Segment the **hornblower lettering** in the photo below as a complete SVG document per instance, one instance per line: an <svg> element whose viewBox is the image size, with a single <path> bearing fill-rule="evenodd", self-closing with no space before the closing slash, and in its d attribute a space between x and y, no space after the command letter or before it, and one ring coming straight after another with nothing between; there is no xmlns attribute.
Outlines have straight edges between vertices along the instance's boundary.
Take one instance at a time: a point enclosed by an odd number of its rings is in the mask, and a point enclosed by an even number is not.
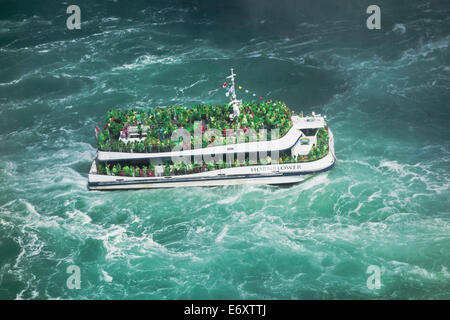
<svg viewBox="0 0 450 320"><path fill-rule="evenodd" d="M218 307L208 307L204 306L200 307L198 306L194 306L194 304L193 304L189 307L185 307L185 309L184 313L187 315L210 315L214 318L216 316L218 309Z"/></svg>
<svg viewBox="0 0 450 320"><path fill-rule="evenodd" d="M259 167L255 167L251 168L251 172L253 173L268 172L287 171L292 170L299 170L301 169L301 165L299 164L284 164L280 165L264 166Z"/></svg>

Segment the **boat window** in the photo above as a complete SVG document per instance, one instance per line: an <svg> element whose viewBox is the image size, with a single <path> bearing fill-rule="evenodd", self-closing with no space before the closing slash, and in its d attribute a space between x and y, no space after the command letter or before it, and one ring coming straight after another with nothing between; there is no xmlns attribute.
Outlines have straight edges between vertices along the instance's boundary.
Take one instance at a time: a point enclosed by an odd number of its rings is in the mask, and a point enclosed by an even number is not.
<svg viewBox="0 0 450 320"><path fill-rule="evenodd" d="M318 130L318 128L314 128L310 129L301 129L301 130L305 135L306 136L314 136Z"/></svg>

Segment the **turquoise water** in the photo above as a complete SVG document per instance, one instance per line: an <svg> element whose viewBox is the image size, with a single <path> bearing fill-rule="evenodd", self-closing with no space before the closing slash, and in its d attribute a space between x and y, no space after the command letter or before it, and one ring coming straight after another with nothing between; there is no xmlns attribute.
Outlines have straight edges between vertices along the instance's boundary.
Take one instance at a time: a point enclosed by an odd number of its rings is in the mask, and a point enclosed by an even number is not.
<svg viewBox="0 0 450 320"><path fill-rule="evenodd" d="M399 299L450 299L450 151L449 106L450 90L450 5L443 1L380 1L382 30L368 30L365 24L368 1L305 1L273 3L262 1L212 3L189 1L133 1L77 2L81 9L82 29L66 30L67 3L50 1L0 1L0 299L225 299ZM335 168L298 185L284 188L266 186L199 188L113 192L88 192L87 174L95 153L94 125L102 125L107 111L112 108L152 107L160 105L227 102L221 85L232 66L238 75L238 84L264 97L283 100L294 110L326 114L335 137L338 161ZM366 269L373 264L381 269L381 289L368 289ZM81 289L67 288L67 266L78 265L81 271ZM239 95L246 100L253 98L240 91Z"/></svg>

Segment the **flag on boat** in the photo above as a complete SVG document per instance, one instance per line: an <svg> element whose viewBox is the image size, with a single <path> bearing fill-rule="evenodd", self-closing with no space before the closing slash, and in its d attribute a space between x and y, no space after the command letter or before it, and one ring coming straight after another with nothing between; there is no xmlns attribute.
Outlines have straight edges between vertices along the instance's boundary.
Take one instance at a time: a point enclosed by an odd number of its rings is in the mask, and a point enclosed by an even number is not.
<svg viewBox="0 0 450 320"><path fill-rule="evenodd" d="M245 93L250 94L257 99L259 98L259 100L264 100L264 98L254 93L240 85L237 85L237 89L245 91ZM228 97L232 94L232 85L228 86L228 84L229 83L225 82L222 84L222 88L226 89L225 95Z"/></svg>
<svg viewBox="0 0 450 320"><path fill-rule="evenodd" d="M100 130L98 126L96 124L95 126L95 135L97 140L98 138L98 134Z"/></svg>

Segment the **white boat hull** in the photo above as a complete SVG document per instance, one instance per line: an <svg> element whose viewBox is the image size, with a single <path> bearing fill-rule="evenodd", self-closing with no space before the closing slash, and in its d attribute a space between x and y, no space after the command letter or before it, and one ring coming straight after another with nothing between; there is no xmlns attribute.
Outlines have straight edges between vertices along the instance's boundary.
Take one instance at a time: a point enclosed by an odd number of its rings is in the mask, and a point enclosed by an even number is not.
<svg viewBox="0 0 450 320"><path fill-rule="evenodd" d="M196 187L264 184L271 185L292 184L302 182L314 174L329 170L334 166L336 159L334 153L334 141L332 133L330 131L329 149L329 153L324 157L315 161L294 163L248 166L221 169L204 172L181 175L177 175L157 177L132 177L105 175L100 175L96 173L96 161L93 162L88 180L88 188L91 190L115 190L138 189L168 188L179 187Z"/></svg>

